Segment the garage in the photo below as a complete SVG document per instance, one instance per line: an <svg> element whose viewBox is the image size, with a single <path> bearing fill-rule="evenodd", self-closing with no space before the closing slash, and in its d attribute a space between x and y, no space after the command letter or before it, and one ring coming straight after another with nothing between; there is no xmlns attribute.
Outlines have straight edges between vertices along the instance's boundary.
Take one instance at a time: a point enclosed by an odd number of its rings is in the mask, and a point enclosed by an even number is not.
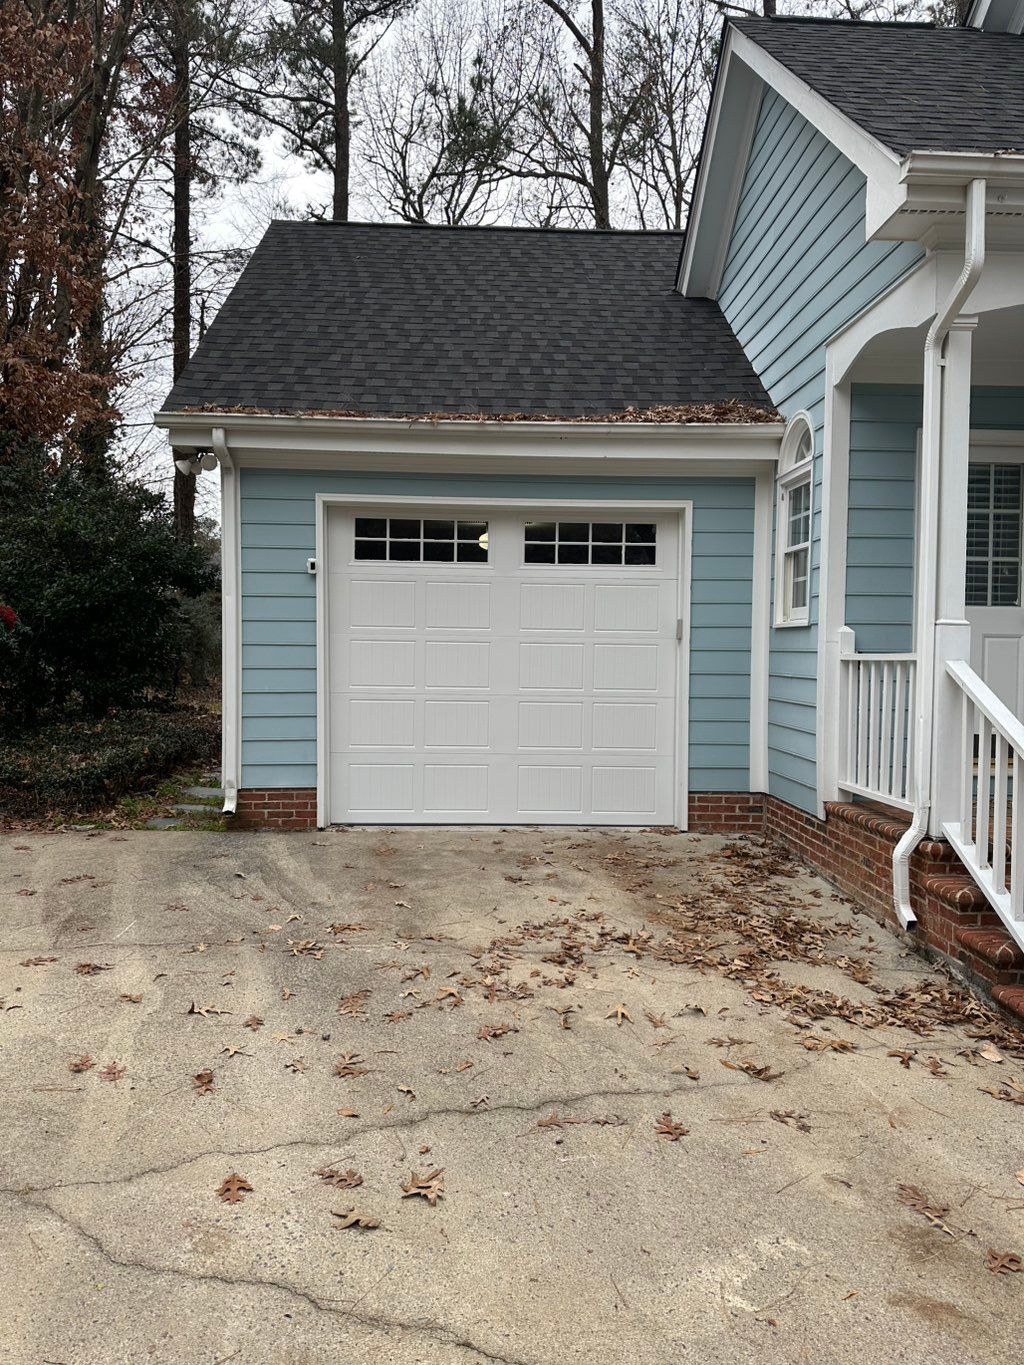
<svg viewBox="0 0 1024 1365"><path fill-rule="evenodd" d="M685 810L685 726L688 514L686 504L602 507L367 503L323 497L318 575L318 711L321 823L415 823L682 824Z"/></svg>

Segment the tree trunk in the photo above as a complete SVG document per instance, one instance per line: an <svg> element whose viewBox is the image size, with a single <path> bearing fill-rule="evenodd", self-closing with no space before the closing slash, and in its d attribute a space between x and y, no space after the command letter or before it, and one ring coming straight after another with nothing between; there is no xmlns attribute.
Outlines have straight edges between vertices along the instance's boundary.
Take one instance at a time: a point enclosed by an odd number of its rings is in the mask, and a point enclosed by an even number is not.
<svg viewBox="0 0 1024 1365"><path fill-rule="evenodd" d="M334 167L333 218L337 221L348 221L349 212L350 148L349 69L346 0L332 0L332 67L333 89L333 151Z"/></svg>
<svg viewBox="0 0 1024 1365"><path fill-rule="evenodd" d="M177 380L188 362L191 345L191 314L192 296L190 218L192 179L191 135L190 0L176 0L174 7L171 59L176 117L173 142L172 325L172 356L173 378ZM194 544L196 475L185 474L174 468L174 527L179 538L189 544Z"/></svg>
<svg viewBox="0 0 1024 1365"><path fill-rule="evenodd" d="M592 20L592 53L589 76L589 153L594 221L596 229L610 228L609 177L605 153L605 35L604 0L591 0Z"/></svg>

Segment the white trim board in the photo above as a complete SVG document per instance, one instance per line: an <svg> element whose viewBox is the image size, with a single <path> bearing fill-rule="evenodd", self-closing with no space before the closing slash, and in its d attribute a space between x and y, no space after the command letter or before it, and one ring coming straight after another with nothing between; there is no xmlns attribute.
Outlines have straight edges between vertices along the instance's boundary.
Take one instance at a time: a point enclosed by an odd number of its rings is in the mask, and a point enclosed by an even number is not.
<svg viewBox="0 0 1024 1365"><path fill-rule="evenodd" d="M488 509L561 512L566 511L608 512L607 506L584 499L469 498L465 497L317 493L315 500L317 630L316 635L317 705L317 826L322 829L330 823L328 765L328 705L330 697L327 587L330 573L327 557L327 513L332 506L398 508L466 511L471 509L483 513ZM677 652L674 787L677 828L686 831L688 818L689 777L688 770L689 672L691 603L693 502L688 499L672 500L615 500L615 513L660 514L676 512L680 520L677 615L683 626Z"/></svg>

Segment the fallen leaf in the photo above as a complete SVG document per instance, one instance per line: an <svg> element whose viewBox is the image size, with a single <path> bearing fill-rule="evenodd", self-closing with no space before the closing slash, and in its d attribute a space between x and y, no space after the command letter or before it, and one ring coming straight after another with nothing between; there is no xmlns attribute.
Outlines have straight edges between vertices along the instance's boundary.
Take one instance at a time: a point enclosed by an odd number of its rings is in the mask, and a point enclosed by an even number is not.
<svg viewBox="0 0 1024 1365"><path fill-rule="evenodd" d="M240 1045L228 1044L221 1051L231 1058L237 1055L249 1056L244 1051Z"/></svg>
<svg viewBox="0 0 1024 1365"><path fill-rule="evenodd" d="M482 1025L478 1031L476 1037L482 1041L488 1041L502 1037L511 1032L517 1031L513 1025L508 1023L502 1023L493 1025Z"/></svg>
<svg viewBox="0 0 1024 1365"><path fill-rule="evenodd" d="M993 1249L989 1249L986 1262L986 1268L991 1272L996 1274L1019 1273L1024 1271L1024 1262L1019 1255L1012 1253L999 1253Z"/></svg>
<svg viewBox="0 0 1024 1365"><path fill-rule="evenodd" d="M991 1062L996 1063L1001 1063L1004 1059L1002 1054L996 1046L992 1043L988 1043L978 1050L978 1055Z"/></svg>
<svg viewBox="0 0 1024 1365"><path fill-rule="evenodd" d="M352 1078L369 1074L369 1069L362 1064L364 1060L358 1053L344 1053L336 1063L333 1069L334 1075L344 1078Z"/></svg>
<svg viewBox="0 0 1024 1365"><path fill-rule="evenodd" d="M655 1131L657 1135L665 1138L670 1141L675 1142L684 1136L688 1135L690 1130L679 1123L674 1121L670 1112L666 1111L661 1116L655 1126Z"/></svg>
<svg viewBox="0 0 1024 1365"><path fill-rule="evenodd" d="M342 1117L355 1119L360 1117L359 1111L349 1108L342 1108L337 1110L338 1115Z"/></svg>
<svg viewBox="0 0 1024 1365"><path fill-rule="evenodd" d="M285 1069L289 1070L296 1074L300 1074L306 1071L307 1067L304 1057L298 1057L285 1064Z"/></svg>
<svg viewBox="0 0 1024 1365"><path fill-rule="evenodd" d="M645 1017L654 1029L662 1029L668 1027L666 1023L664 1013L656 1015L650 1011L645 1011Z"/></svg>
<svg viewBox="0 0 1024 1365"><path fill-rule="evenodd" d="M949 1211L947 1207L932 1204L924 1193L917 1187L900 1183L897 1187L897 1196L901 1202L928 1220L932 1226L954 1238L956 1232L943 1220Z"/></svg>
<svg viewBox="0 0 1024 1365"><path fill-rule="evenodd" d="M887 1054L888 1057L894 1057L899 1059L901 1066L910 1070L911 1063L916 1055L916 1050L890 1050Z"/></svg>
<svg viewBox="0 0 1024 1365"><path fill-rule="evenodd" d="M85 976L90 976L102 971L111 970L113 964L101 964L86 962L77 964L74 969L77 974Z"/></svg>
<svg viewBox="0 0 1024 1365"><path fill-rule="evenodd" d="M247 1180L236 1173L233 1173L223 1181L216 1193L224 1202L235 1204L243 1201L245 1194L252 1191L253 1187Z"/></svg>
<svg viewBox="0 0 1024 1365"><path fill-rule="evenodd" d="M119 996L119 1000L124 1003L140 1003L144 996L140 993L135 994L129 993L121 993Z"/></svg>
<svg viewBox="0 0 1024 1365"><path fill-rule="evenodd" d="M727 1058L722 1058L720 1063L728 1069L740 1071L759 1081L769 1082L780 1078L785 1074L779 1071L773 1071L769 1065L759 1065L752 1060L734 1062Z"/></svg>
<svg viewBox="0 0 1024 1365"><path fill-rule="evenodd" d="M409 1097L410 1101L415 1100L416 1096L415 1093L411 1087L404 1085L399 1085L397 1088L398 1092L405 1094Z"/></svg>
<svg viewBox="0 0 1024 1365"><path fill-rule="evenodd" d="M33 967L50 964L58 960L57 957L49 956L34 956L21 961L19 965L23 967ZM80 972L80 967L75 969Z"/></svg>
<svg viewBox="0 0 1024 1365"><path fill-rule="evenodd" d="M338 1011L339 1015L358 1018L365 1015L366 1007L371 993L367 988L346 997L338 1004Z"/></svg>
<svg viewBox="0 0 1024 1365"><path fill-rule="evenodd" d="M770 1111L770 1118L786 1126L790 1126L802 1132L808 1133L812 1130L810 1125L807 1121L808 1115L790 1109L789 1111Z"/></svg>
<svg viewBox="0 0 1024 1365"><path fill-rule="evenodd" d="M206 1069L195 1074L192 1078L193 1087L197 1095L207 1095L213 1092L213 1088L214 1074L212 1070Z"/></svg>
<svg viewBox="0 0 1024 1365"><path fill-rule="evenodd" d="M69 1064L69 1070L73 1073L79 1074L93 1068L96 1064L90 1055L86 1054L81 1054L76 1058L72 1059Z"/></svg>
<svg viewBox="0 0 1024 1365"><path fill-rule="evenodd" d="M410 1171L409 1181L399 1187L403 1190L402 1198L419 1196L425 1199L431 1207L435 1206L438 1199L444 1196L443 1168L436 1168L421 1176L415 1171Z"/></svg>
<svg viewBox="0 0 1024 1365"><path fill-rule="evenodd" d="M380 1220L374 1216L358 1211L354 1206L340 1211L332 1211L332 1216L340 1220L335 1226L340 1229L355 1228L363 1230L372 1230L380 1227Z"/></svg>
<svg viewBox="0 0 1024 1365"><path fill-rule="evenodd" d="M280 1032L276 1032L271 1035L272 1041L275 1041L283 1043L295 1041L295 1036Z"/></svg>
<svg viewBox="0 0 1024 1365"><path fill-rule="evenodd" d="M217 1016L231 1013L231 1011L211 1004L197 1007L193 1000L186 1012L187 1015L196 1015L207 1018L213 1015Z"/></svg>
<svg viewBox="0 0 1024 1365"><path fill-rule="evenodd" d="M355 1188L363 1183L363 1176L351 1168L343 1171L333 1166L329 1165L312 1172L326 1183L338 1188Z"/></svg>
<svg viewBox="0 0 1024 1365"><path fill-rule="evenodd" d="M112 1061L102 1070L99 1073L100 1078L105 1081L112 1082L118 1082L126 1073L126 1068L119 1065L116 1061Z"/></svg>
<svg viewBox="0 0 1024 1365"><path fill-rule="evenodd" d="M633 1023L632 1017L622 1002L611 1010L605 1017L607 1019L615 1019L619 1028L625 1022Z"/></svg>

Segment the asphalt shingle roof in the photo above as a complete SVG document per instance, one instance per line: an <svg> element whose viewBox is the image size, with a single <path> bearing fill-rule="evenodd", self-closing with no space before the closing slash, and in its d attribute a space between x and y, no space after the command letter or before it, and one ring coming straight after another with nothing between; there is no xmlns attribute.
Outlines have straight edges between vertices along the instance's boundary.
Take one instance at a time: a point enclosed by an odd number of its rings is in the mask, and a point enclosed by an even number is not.
<svg viewBox="0 0 1024 1365"><path fill-rule="evenodd" d="M441 412L518 413L572 418L645 407L742 401L772 410L768 397L714 300L684 298L673 290L681 233L446 228L361 224L274 222L270 227L164 405L165 412L198 407L251 407L281 413L351 410L383 417Z"/></svg>
<svg viewBox="0 0 1024 1365"><path fill-rule="evenodd" d="M842 112L898 154L925 150L971 152L1024 151L1024 36L962 28L938 28L926 25L791 19L732 20L741 31Z"/></svg>

